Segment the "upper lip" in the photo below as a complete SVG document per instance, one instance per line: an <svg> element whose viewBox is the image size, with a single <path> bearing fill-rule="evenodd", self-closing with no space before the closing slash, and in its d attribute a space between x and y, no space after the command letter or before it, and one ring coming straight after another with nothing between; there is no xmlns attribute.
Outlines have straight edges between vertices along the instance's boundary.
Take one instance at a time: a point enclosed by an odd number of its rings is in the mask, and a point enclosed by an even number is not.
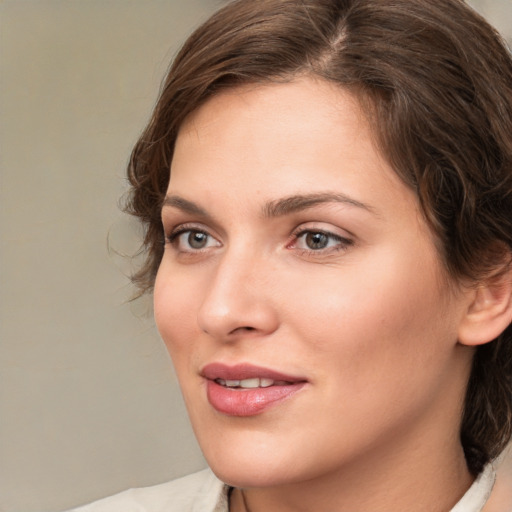
<svg viewBox="0 0 512 512"><path fill-rule="evenodd" d="M301 377L289 375L284 373L267 368L245 363L233 365L228 365L221 363L212 363L207 365L202 369L201 374L204 378L211 380L221 379L226 380L241 380L255 378L262 378L271 379L275 381L283 381L293 383L300 382L304 382L308 379Z"/></svg>

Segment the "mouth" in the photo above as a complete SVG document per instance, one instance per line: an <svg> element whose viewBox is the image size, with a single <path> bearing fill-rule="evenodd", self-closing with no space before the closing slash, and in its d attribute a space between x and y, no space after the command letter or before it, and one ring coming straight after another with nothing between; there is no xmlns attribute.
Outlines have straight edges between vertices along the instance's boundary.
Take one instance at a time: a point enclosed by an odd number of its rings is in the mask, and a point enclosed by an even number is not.
<svg viewBox="0 0 512 512"><path fill-rule="evenodd" d="M219 363L212 363L203 368L201 375L207 381L207 399L209 403L216 411L229 416L253 416L259 414L272 407L289 399L307 384L307 379L289 375L265 368L246 364L230 366Z"/></svg>
<svg viewBox="0 0 512 512"><path fill-rule="evenodd" d="M273 386L284 386L293 384L292 382L282 381L277 381L267 378L252 378L240 380L228 380L217 378L219 379L215 379L216 383L224 387L234 389L246 389L265 388Z"/></svg>

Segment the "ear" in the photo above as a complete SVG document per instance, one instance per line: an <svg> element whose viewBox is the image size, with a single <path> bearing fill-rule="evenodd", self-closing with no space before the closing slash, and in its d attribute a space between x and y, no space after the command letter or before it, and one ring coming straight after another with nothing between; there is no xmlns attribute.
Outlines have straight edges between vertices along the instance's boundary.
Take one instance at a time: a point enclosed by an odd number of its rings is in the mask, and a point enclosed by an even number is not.
<svg viewBox="0 0 512 512"><path fill-rule="evenodd" d="M487 343L495 339L512 323L512 267L507 270L489 278L472 290L471 302L459 326L459 343L470 346L475 346Z"/></svg>

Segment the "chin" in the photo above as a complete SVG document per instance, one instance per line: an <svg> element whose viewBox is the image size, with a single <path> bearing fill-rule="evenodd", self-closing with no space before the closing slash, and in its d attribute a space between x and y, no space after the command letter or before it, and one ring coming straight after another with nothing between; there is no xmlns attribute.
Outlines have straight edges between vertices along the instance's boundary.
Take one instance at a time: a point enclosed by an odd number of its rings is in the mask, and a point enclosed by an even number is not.
<svg viewBox="0 0 512 512"><path fill-rule="evenodd" d="M205 436L198 435L198 440L208 465L219 479L228 485L245 488L254 487L267 487L282 484L292 475L287 475L286 467L297 469L292 460L296 459L296 450L289 453L277 450L275 439L261 439L267 437L257 432L227 432L210 430Z"/></svg>
<svg viewBox="0 0 512 512"><path fill-rule="evenodd" d="M225 461L218 461L209 461L210 468L221 481L233 487L244 488L264 488L283 485L290 484L306 479L297 474L291 474L284 468L274 466L271 464L240 464L231 460Z"/></svg>
<svg viewBox="0 0 512 512"><path fill-rule="evenodd" d="M271 434L271 438L264 434L253 432L248 436L246 431L243 439L238 435L224 435L225 442L209 444L203 441L202 445L203 453L211 469L219 479L230 486L242 488L262 488L293 484L308 480L315 477L317 472L322 472L322 461L308 460L307 453L299 458L301 451L297 449L297 444L291 446L284 436L277 436Z"/></svg>
<svg viewBox="0 0 512 512"><path fill-rule="evenodd" d="M221 465L214 464L210 466L215 475L223 482L232 487L243 488L264 488L278 485L283 482L278 481L272 473L265 469L247 468L242 469Z"/></svg>

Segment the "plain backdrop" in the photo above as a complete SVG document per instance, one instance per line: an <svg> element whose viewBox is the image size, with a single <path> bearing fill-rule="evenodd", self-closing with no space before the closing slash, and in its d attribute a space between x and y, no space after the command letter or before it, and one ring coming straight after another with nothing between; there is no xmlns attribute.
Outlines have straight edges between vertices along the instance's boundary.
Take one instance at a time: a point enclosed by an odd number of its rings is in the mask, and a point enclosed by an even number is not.
<svg viewBox="0 0 512 512"><path fill-rule="evenodd" d="M118 200L126 190L124 171L130 150L150 114L162 78L175 51L188 33L221 4L215 0L0 0L0 116L1 122L0 233L0 512L56 512L130 487L152 485L200 469L205 464L193 439L167 353L154 328L149 300L128 303L133 290L127 277L134 262L121 255L135 253L140 235L137 225L118 210ZM512 35L512 0L472 1L505 35Z"/></svg>

